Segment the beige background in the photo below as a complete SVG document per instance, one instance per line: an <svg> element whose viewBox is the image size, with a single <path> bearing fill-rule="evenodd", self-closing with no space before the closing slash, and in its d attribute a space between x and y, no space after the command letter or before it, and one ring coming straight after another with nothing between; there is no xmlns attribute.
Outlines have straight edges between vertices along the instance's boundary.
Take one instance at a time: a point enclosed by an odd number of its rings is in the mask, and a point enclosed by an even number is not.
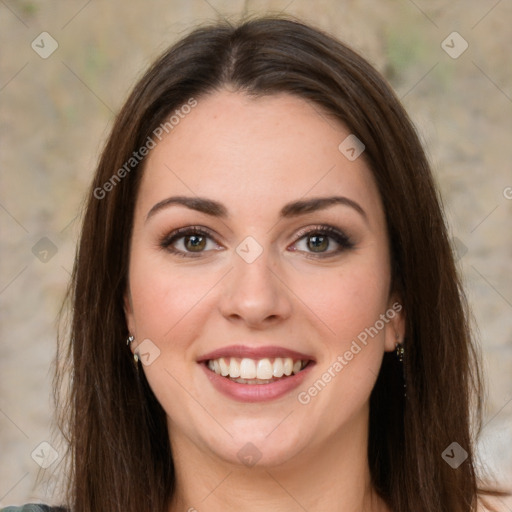
<svg viewBox="0 0 512 512"><path fill-rule="evenodd" d="M42 441L56 444L51 435L50 365L55 351L55 321L72 265L78 225L75 220L112 119L129 90L149 63L165 48L199 22L227 17L234 22L243 13L285 12L313 22L359 49L391 82L415 122L426 145L443 194L447 215L460 258L459 263L479 328L489 382L485 426L480 444L482 459L504 482L512 482L512 233L512 168L512 68L510 64L512 4L508 1L389 0L380 2L327 0L224 1L220 0L88 1L84 0L52 1L6 0L0 1L0 26L2 57L0 70L1 132L2 138L0 208L1 247L0 278L1 322L0 393L0 506L35 500L51 500L52 488L51 472L61 462L62 456L36 481L39 467L30 455ZM45 30L58 42L58 49L45 60L30 47L33 40ZM451 58L440 45L455 30L470 45L459 58ZM45 236L52 241L57 252L44 263L31 250ZM463 41L454 40L455 51Z"/></svg>

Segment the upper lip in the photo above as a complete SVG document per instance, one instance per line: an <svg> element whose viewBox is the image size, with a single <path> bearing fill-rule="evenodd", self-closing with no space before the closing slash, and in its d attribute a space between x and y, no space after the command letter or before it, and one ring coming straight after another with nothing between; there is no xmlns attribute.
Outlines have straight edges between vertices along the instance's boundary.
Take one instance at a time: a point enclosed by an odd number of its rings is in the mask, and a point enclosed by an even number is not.
<svg viewBox="0 0 512 512"><path fill-rule="evenodd" d="M242 345L231 345L214 350L197 358L198 363L223 357L230 357L255 359L274 358L285 358L289 357L295 360L309 360L314 361L313 356L296 351L277 346L264 346L254 347Z"/></svg>

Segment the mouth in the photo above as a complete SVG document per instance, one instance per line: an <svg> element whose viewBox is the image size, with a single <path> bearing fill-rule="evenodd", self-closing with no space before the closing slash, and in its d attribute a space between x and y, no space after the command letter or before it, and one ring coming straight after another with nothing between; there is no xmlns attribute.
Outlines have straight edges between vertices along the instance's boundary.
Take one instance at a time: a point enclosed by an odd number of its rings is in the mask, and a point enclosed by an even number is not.
<svg viewBox="0 0 512 512"><path fill-rule="evenodd" d="M258 402L271 400L283 397L288 394L302 383L316 363L313 356L276 346L256 347L237 345L221 348L200 357L197 361L203 369L209 381L217 391L234 400L245 402Z"/></svg>
<svg viewBox="0 0 512 512"><path fill-rule="evenodd" d="M255 359L249 358L227 357L220 357L215 359L209 359L205 363L209 370L219 375L239 384L255 385L270 384L282 380L299 373L307 367L312 361L307 359L296 359L289 357L282 357Z"/></svg>

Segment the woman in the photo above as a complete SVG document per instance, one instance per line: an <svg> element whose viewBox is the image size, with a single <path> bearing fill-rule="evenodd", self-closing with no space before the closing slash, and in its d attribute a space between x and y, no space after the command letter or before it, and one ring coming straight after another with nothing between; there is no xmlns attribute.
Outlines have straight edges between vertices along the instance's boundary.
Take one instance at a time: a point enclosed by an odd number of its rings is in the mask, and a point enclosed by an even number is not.
<svg viewBox="0 0 512 512"><path fill-rule="evenodd" d="M57 390L72 369L62 421L71 448L68 505L74 512L115 511L319 510L416 512L477 510L482 491L475 468L474 442L481 411L481 375L469 331L467 307L457 274L437 193L426 158L408 116L380 75L356 53L322 32L292 20L261 17L234 27L219 25L197 29L166 52L140 80L120 112L104 150L89 195L71 286L72 318L70 340L56 380Z"/></svg>

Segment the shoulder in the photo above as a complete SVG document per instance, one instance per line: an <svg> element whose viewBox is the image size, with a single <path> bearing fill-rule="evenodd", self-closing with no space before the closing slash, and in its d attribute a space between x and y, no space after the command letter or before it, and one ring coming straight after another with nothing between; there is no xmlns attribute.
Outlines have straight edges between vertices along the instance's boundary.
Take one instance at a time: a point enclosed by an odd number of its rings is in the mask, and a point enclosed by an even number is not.
<svg viewBox="0 0 512 512"><path fill-rule="evenodd" d="M0 509L0 512L67 512L67 510L61 507L51 507L47 505L39 504L28 504L21 506L10 506Z"/></svg>
<svg viewBox="0 0 512 512"><path fill-rule="evenodd" d="M487 497L479 500L476 512L508 512L511 510L510 506L512 506L512 497L510 496L502 499L492 498Z"/></svg>

